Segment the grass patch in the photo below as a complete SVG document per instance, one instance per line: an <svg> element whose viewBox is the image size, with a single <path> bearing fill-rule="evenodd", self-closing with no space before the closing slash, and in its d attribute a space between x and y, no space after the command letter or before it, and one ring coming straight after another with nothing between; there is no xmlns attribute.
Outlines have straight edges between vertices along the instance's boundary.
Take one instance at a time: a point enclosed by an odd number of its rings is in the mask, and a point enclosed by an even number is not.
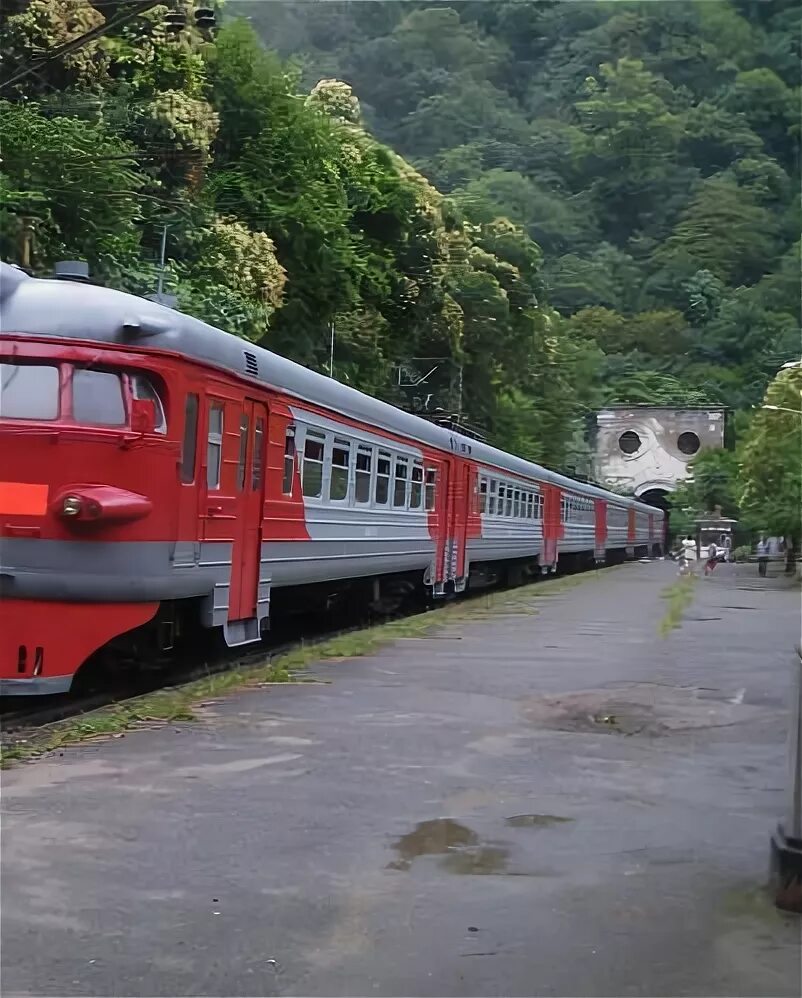
<svg viewBox="0 0 802 998"><path fill-rule="evenodd" d="M694 598L697 579L693 574L681 577L665 588L661 596L667 603L666 611L658 625L658 632L661 637L665 637L674 629L679 627L684 613L687 608L692 602Z"/></svg>
<svg viewBox="0 0 802 998"><path fill-rule="evenodd" d="M187 683L107 706L39 728L32 732L14 732L0 748L0 767L5 768L15 762L33 758L68 746L98 738L115 737L133 729L179 722L192 722L200 719L196 708L205 701L247 686L295 681L300 673L314 663L328 659L346 659L370 655L395 640L422 638L450 624L518 614L523 615L535 613L534 602L541 596L554 594L601 577L609 568L573 576L539 581L512 591L502 590L468 600L449 603L435 610L338 635L324 640L306 642L259 665L225 671Z"/></svg>

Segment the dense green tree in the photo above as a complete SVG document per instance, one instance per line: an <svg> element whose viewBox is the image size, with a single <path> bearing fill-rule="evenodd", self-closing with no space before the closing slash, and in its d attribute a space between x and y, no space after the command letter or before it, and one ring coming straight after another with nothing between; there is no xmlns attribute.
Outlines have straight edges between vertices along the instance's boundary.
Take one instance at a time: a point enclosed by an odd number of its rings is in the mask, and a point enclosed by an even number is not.
<svg viewBox="0 0 802 998"><path fill-rule="evenodd" d="M153 8L9 87L1 129L0 232L3 253L15 259L34 218L33 266L45 272L57 255L87 256L97 276L137 292L152 291L163 226L168 225L166 285L185 309L325 370L332 323L336 341L335 373L358 386L398 401L393 369L417 357L444 357L444 369L462 372L462 407L495 441L561 467L576 467L577 437L585 410L605 400L713 402L739 409L756 405L781 364L799 356L799 8L792 0L681 0L672 3L612 2L366 2L236 4L225 9L247 13L252 25L227 17L221 32L169 31L163 6ZM118 0L33 0L0 9L6 75L109 18ZM447 404L461 405L455 388Z"/></svg>
<svg viewBox="0 0 802 998"><path fill-rule="evenodd" d="M800 456L802 445L802 367L782 371L771 383L766 393L764 407L755 414L740 451L739 478L741 488L740 505L755 526L773 535L791 537L798 551L801 533L800 511L802 507L802 462Z"/></svg>

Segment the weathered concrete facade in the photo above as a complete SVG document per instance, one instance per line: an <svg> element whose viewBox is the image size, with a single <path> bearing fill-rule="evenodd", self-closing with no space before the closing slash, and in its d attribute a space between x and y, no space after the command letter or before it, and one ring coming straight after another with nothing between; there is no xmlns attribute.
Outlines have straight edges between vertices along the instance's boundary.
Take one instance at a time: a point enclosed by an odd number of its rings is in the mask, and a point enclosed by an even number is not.
<svg viewBox="0 0 802 998"><path fill-rule="evenodd" d="M596 415L596 439L594 476L600 483L633 492L638 497L652 490L671 492L689 475L688 465L702 450L723 447L725 414L721 409L687 409L661 407L631 406L606 408Z"/></svg>

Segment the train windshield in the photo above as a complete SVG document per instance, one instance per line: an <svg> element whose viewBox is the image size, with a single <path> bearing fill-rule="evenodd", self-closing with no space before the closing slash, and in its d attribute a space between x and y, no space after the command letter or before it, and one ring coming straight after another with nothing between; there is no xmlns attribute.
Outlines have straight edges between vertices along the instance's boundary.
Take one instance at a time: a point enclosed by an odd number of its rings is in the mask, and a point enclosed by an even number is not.
<svg viewBox="0 0 802 998"><path fill-rule="evenodd" d="M59 417L59 368L51 365L25 365L4 362L0 364L0 419L53 420Z"/></svg>
<svg viewBox="0 0 802 998"><path fill-rule="evenodd" d="M143 372L126 372L85 368L64 364L19 363L2 361L0 365L0 418L11 420L58 421L88 426L123 428L129 425L130 400L146 400L153 403L155 414L154 433L165 434L167 430L165 411L160 393L149 376Z"/></svg>

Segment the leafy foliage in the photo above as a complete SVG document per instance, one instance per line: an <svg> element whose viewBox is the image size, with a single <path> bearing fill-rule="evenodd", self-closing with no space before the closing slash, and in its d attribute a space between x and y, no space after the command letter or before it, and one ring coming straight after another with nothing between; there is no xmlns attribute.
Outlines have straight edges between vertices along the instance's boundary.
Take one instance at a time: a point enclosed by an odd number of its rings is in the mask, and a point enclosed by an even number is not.
<svg viewBox="0 0 802 998"><path fill-rule="evenodd" d="M567 470L581 464L584 414L603 402L723 405L742 410L757 404L778 368L799 351L799 16L787 0L680 0L674 3L448 2L297 4L284 0L242 8L256 29L234 17L213 37L195 28L189 0L179 0L187 25L171 31L158 6L10 87L0 118L0 248L13 260L33 225L33 266L44 273L59 256L86 256L96 276L136 292L153 291L161 237L167 226L167 287L189 311L317 369L327 368L331 330L335 330L335 375L393 401L403 401L393 371L422 357L455 374L434 401L483 424L494 442ZM1 12L7 74L102 22L117 5L78 0L33 0Z"/></svg>
<svg viewBox="0 0 802 998"><path fill-rule="evenodd" d="M773 535L792 537L798 550L802 533L802 418L802 367L782 371L771 383L765 395L765 406L756 413L743 442L739 460L741 506L755 526Z"/></svg>

